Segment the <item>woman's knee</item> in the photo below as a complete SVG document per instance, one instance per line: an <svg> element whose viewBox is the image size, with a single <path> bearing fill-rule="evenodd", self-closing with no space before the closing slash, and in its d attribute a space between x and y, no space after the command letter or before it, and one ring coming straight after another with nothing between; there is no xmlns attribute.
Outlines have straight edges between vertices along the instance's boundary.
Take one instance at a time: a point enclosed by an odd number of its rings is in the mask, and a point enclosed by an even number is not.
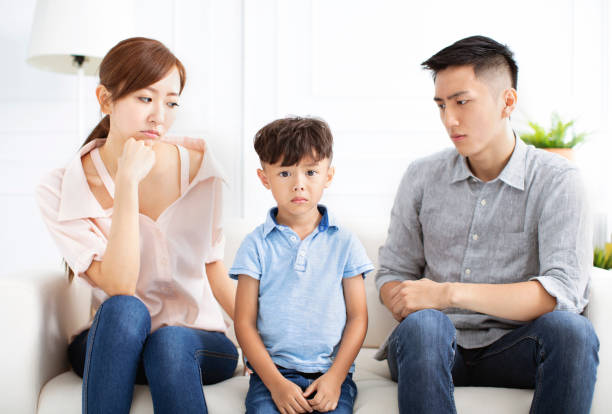
<svg viewBox="0 0 612 414"><path fill-rule="evenodd" d="M104 302L99 309L94 322L96 330L102 329L110 329L118 336L126 340L134 339L140 340L144 340L150 331L151 323L151 318L148 310L141 300L133 296L121 295L111 297Z"/></svg>

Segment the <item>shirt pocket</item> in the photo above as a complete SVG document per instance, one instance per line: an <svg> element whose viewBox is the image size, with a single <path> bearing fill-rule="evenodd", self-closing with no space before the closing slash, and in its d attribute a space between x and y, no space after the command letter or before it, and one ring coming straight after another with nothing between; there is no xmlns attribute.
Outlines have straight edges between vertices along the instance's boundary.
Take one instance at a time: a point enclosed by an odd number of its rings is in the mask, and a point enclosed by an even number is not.
<svg viewBox="0 0 612 414"><path fill-rule="evenodd" d="M514 283L524 281L537 274L539 265L537 239L537 234L529 232L501 232L493 235L493 241L490 245L489 253L492 260L491 265L491 275L493 283Z"/></svg>

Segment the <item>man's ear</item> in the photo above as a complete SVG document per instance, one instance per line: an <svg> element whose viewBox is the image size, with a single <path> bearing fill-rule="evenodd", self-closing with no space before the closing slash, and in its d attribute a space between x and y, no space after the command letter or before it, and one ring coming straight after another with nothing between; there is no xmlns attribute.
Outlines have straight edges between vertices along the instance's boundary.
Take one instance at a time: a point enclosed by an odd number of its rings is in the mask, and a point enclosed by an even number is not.
<svg viewBox="0 0 612 414"><path fill-rule="evenodd" d="M507 118L509 119L512 113L516 107L518 99L517 92L514 88L507 88L502 93L502 97L504 105L502 116L503 118Z"/></svg>
<svg viewBox="0 0 612 414"><path fill-rule="evenodd" d="M270 189L270 184L265 172L263 169L257 169L257 174L261 182L265 188Z"/></svg>
<svg viewBox="0 0 612 414"><path fill-rule="evenodd" d="M328 168L327 175L327 179L325 184L325 188L328 188L330 185L333 179L335 172L335 167L331 166Z"/></svg>
<svg viewBox="0 0 612 414"><path fill-rule="evenodd" d="M101 112L105 114L110 114L112 111L112 101L110 92L103 85L99 84L96 88L96 96L100 106Z"/></svg>

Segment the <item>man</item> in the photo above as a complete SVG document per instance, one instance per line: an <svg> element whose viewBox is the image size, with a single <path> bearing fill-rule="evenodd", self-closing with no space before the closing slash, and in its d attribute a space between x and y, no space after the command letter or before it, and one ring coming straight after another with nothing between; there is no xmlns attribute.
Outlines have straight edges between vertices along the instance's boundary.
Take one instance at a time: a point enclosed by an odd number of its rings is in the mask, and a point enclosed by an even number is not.
<svg viewBox="0 0 612 414"><path fill-rule="evenodd" d="M376 281L382 301L400 323L377 356L387 358L392 378L397 381L400 413L454 413L453 385L535 388L531 413L589 413L597 371L599 342L590 322L580 314L588 301L589 271L592 262L591 229L584 191L577 169L561 157L525 145L512 131L510 117L517 104L517 67L510 49L487 37L476 36L458 41L431 57L421 65L432 71L440 117L455 147L416 161L409 166L401 182L392 210L388 238L379 253L380 268Z"/></svg>

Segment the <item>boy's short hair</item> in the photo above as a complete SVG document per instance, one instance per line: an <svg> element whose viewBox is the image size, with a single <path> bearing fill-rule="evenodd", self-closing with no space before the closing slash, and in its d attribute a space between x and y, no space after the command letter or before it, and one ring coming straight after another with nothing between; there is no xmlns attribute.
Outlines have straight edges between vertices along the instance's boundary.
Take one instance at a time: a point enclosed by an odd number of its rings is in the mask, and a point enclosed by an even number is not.
<svg viewBox="0 0 612 414"><path fill-rule="evenodd" d="M518 67L513 57L513 52L505 45L501 44L490 38L483 36L471 36L458 41L447 47L439 51L421 64L424 68L432 71L434 80L438 72L443 70L450 66L461 66L468 65L473 67L474 72L477 76L484 71L495 69L505 69L510 76L513 88L517 90L518 71Z"/></svg>
<svg viewBox="0 0 612 414"><path fill-rule="evenodd" d="M305 157L312 157L315 163L325 158L332 159L333 138L328 124L321 119L316 118L295 116L276 120L266 125L257 132L254 139L254 147L262 163L274 164L282 158L282 166L289 166L298 164Z"/></svg>

